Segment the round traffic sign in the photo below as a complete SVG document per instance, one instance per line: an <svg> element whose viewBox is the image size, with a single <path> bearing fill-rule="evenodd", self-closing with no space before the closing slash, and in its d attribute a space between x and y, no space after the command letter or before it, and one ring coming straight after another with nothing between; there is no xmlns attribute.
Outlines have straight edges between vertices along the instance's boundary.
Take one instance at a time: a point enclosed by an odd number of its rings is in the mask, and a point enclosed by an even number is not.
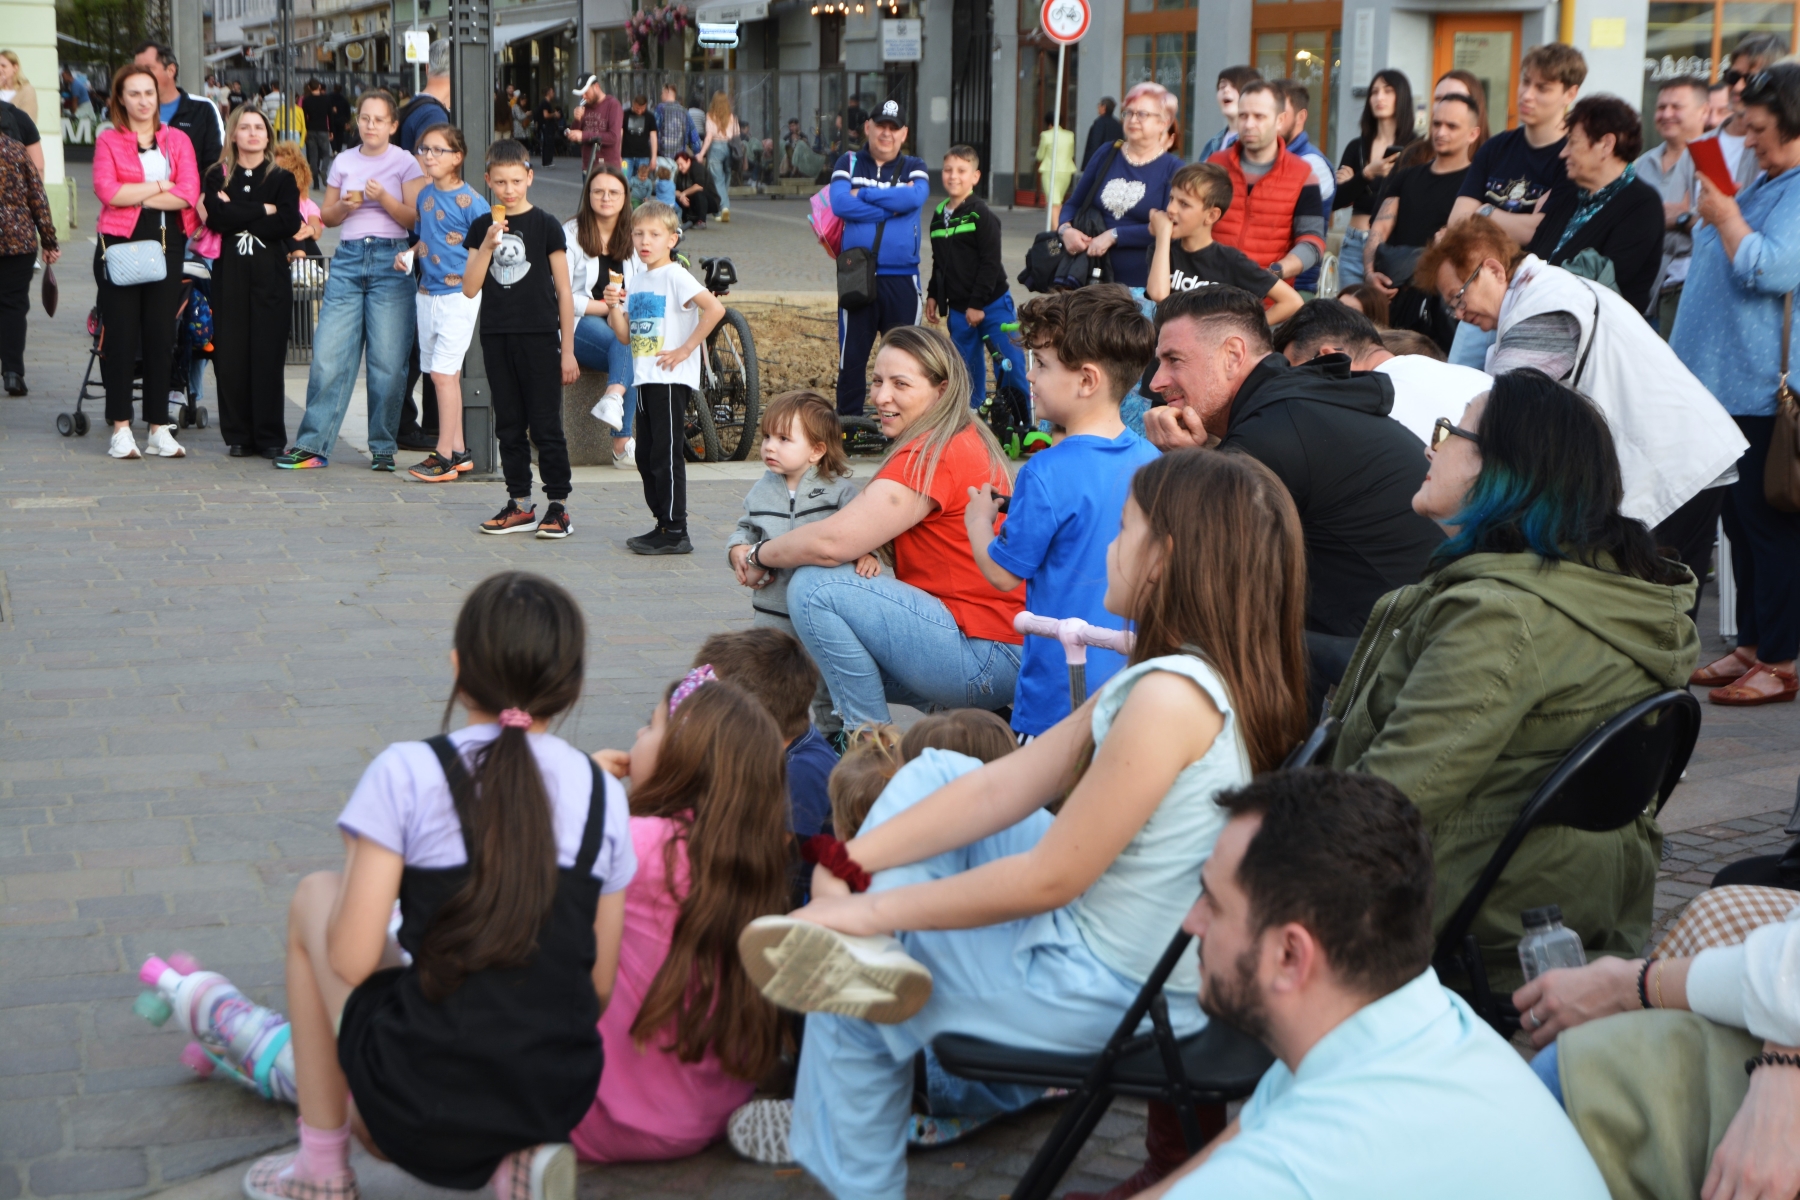
<svg viewBox="0 0 1800 1200"><path fill-rule="evenodd" d="M1090 0L1044 0L1041 12L1041 25L1047 37L1059 43L1071 44L1080 40L1088 31L1091 20Z"/></svg>

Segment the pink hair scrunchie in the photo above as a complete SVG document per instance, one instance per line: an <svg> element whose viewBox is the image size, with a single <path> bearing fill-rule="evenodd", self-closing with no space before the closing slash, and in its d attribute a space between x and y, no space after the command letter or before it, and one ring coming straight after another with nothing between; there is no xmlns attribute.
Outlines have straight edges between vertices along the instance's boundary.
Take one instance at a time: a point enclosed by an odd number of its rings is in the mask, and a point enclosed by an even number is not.
<svg viewBox="0 0 1800 1200"><path fill-rule="evenodd" d="M672 717L680 704L701 686L717 679L710 664L703 664L687 673L671 694L669 702L669 712Z"/></svg>
<svg viewBox="0 0 1800 1200"><path fill-rule="evenodd" d="M503 728L529 729L533 722L531 715L524 710L517 708L508 708L501 711L498 716L498 723Z"/></svg>

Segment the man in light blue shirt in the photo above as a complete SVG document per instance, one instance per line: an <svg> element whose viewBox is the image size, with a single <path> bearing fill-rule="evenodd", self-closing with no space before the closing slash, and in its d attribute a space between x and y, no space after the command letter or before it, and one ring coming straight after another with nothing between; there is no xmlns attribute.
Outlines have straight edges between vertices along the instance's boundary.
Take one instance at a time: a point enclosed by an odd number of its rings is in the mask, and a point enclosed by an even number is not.
<svg viewBox="0 0 1800 1200"><path fill-rule="evenodd" d="M1607 1200L1607 1188L1576 1131L1522 1059L1430 971L1433 859L1418 811L1394 785L1371 776L1310 769L1276 774L1218 799L1231 817L1202 873L1203 893L1184 925L1201 940L1202 1007L1265 1042L1277 1058L1234 1123L1187 1165L1151 1193L1176 1200L1318 1198L1348 1200L1455 1195L1460 1200Z"/></svg>

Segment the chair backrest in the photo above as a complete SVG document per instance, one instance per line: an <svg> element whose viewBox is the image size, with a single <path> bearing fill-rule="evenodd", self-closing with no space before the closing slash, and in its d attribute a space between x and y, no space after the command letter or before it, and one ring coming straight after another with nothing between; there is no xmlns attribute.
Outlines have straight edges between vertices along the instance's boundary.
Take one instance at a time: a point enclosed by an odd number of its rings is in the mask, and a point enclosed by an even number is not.
<svg viewBox="0 0 1800 1200"><path fill-rule="evenodd" d="M1646 812L1658 814L1684 771L1697 738L1701 715L1698 703L1687 690L1672 690L1645 699L1616 715L1578 744L1532 795L1445 928L1438 943L1438 958L1460 949L1475 916L1528 832L1541 825L1563 825L1590 832L1606 832L1625 826ZM1559 897L1545 897L1543 903L1555 903Z"/></svg>

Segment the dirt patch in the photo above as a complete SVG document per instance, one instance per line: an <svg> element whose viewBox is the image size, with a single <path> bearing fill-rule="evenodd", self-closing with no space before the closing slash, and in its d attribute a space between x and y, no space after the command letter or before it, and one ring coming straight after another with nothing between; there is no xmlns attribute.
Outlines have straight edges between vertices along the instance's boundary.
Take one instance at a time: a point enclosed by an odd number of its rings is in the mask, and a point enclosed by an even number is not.
<svg viewBox="0 0 1800 1200"><path fill-rule="evenodd" d="M800 388L815 388L829 397L835 393L838 364L836 310L827 302L804 304L730 300L731 306L742 312L749 321L755 341L760 373L763 404L783 392Z"/></svg>

